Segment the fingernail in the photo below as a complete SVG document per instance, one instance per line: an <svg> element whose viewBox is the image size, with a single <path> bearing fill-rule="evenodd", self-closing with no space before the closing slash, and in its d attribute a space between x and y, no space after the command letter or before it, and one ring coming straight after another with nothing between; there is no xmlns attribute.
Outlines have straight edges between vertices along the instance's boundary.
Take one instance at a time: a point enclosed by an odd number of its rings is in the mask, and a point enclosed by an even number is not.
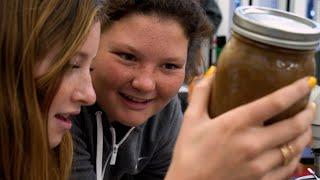
<svg viewBox="0 0 320 180"><path fill-rule="evenodd" d="M317 79L313 76L309 76L308 81L308 83L310 88L314 88L315 87L317 83Z"/></svg>
<svg viewBox="0 0 320 180"><path fill-rule="evenodd" d="M314 109L316 109L317 105L315 102L311 102L311 107Z"/></svg>
<svg viewBox="0 0 320 180"><path fill-rule="evenodd" d="M216 69L216 67L215 66L211 66L207 71L204 76L206 78L210 77L211 76L215 73Z"/></svg>

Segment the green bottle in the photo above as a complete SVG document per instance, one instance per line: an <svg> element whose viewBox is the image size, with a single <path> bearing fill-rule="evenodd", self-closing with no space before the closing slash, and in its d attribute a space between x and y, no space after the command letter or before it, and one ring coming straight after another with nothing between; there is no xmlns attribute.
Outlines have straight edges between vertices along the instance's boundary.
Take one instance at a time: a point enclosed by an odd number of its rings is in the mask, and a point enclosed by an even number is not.
<svg viewBox="0 0 320 180"><path fill-rule="evenodd" d="M216 43L217 41L216 52L216 60L218 61L219 56L222 50L226 43L226 36L217 36L217 40Z"/></svg>

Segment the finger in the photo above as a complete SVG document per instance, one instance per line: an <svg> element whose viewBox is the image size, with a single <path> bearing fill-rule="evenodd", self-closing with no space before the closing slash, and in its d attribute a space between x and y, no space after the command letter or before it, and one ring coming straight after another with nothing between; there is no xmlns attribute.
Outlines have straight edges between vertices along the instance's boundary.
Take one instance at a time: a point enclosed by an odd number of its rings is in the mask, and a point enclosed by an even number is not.
<svg viewBox="0 0 320 180"><path fill-rule="evenodd" d="M301 136L300 136L294 140L289 142L288 144L287 142L288 146L291 146L291 150L294 156L301 155L304 150L308 145L308 144L312 138L312 132L311 127Z"/></svg>
<svg viewBox="0 0 320 180"><path fill-rule="evenodd" d="M294 174L303 174L304 172L304 165L300 162L297 167L294 171L293 175Z"/></svg>
<svg viewBox="0 0 320 180"><path fill-rule="evenodd" d="M279 148L274 148L263 153L257 158L251 161L251 168L254 173L252 174L256 174L257 177L260 177L266 174L276 167L283 163L283 158Z"/></svg>
<svg viewBox="0 0 320 180"><path fill-rule="evenodd" d="M265 174L270 171L276 167L282 166L284 162L284 158L282 153L278 146L277 147L270 150L265 151L264 153L252 161L252 165L253 169L262 174ZM310 128L302 135L286 144L288 144L288 146L291 146L290 153L290 159L295 159L293 158L299 157L303 150L306 146L311 137L311 128Z"/></svg>
<svg viewBox="0 0 320 180"><path fill-rule="evenodd" d="M185 116L188 117L190 116L195 117L201 117L203 114L207 114L209 100L214 76L215 68L214 66L212 69L211 67L211 74L207 75L201 80L196 84L194 86L193 91L191 95L190 102L188 108L186 109ZM197 122L201 119L199 118L187 118L189 119Z"/></svg>
<svg viewBox="0 0 320 180"><path fill-rule="evenodd" d="M290 179L294 171L297 167L299 165L300 157L296 157L286 166L281 166L272 170L263 177L262 180L268 180L272 179L273 180L285 180Z"/></svg>
<svg viewBox="0 0 320 180"><path fill-rule="evenodd" d="M255 133L255 137L260 138L255 141L259 141L260 145L259 150L269 149L281 146L282 145L301 136L303 133L304 135L307 130L311 131L311 123L315 117L315 106L311 102L304 110L297 114L293 117L270 125L268 126L264 126L258 129ZM311 137L310 138L309 136L308 141L310 141ZM310 142L305 142L307 143L303 145L306 145Z"/></svg>
<svg viewBox="0 0 320 180"><path fill-rule="evenodd" d="M237 121L232 121L232 123L239 123L240 125L257 124L263 124L263 122L267 120L285 110L291 106L299 100L306 96L316 84L316 79L313 77L309 77L307 78L303 78L270 94L252 102L248 104L239 107L218 117L221 117L226 120L233 119L237 116Z"/></svg>
<svg viewBox="0 0 320 180"><path fill-rule="evenodd" d="M196 83L197 85L198 81L199 83L200 81L203 77L203 75L199 76L197 76L193 78L191 82L188 86L188 102L190 102L191 96L193 92L193 89Z"/></svg>

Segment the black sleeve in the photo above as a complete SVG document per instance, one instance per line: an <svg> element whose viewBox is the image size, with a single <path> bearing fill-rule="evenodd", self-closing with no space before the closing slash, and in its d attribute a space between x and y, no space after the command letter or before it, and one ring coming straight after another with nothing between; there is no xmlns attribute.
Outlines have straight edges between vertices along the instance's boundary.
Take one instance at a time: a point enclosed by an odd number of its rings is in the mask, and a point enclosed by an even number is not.
<svg viewBox="0 0 320 180"><path fill-rule="evenodd" d="M222 20L222 17L220 9L218 5L215 0L202 0L201 3L201 5L206 13L206 14L209 19L209 20L213 26L213 33L216 33Z"/></svg>
<svg viewBox="0 0 320 180"><path fill-rule="evenodd" d="M73 139L73 143L74 147L73 156L72 175L71 173L70 179L79 180L91 180L96 179L95 168L95 167L92 162L90 147L94 147L94 145L90 145L90 142L88 138L87 133L84 132L88 130L88 128L91 129L93 125L91 123L89 124L83 121L83 120L80 116L79 118L75 118L73 121L73 126L71 131ZM94 121L92 120L92 122L96 122Z"/></svg>
<svg viewBox="0 0 320 180"><path fill-rule="evenodd" d="M149 180L160 180L164 179L165 176L169 166L171 162L173 151L177 137L178 136L183 117L181 108L180 101L176 98L172 107L171 113L166 115L165 117L170 124L165 128L163 129L164 131L164 135L160 141L159 145L153 156L148 164L141 173L140 173L133 178L136 180L146 179ZM160 121L165 119L159 119Z"/></svg>

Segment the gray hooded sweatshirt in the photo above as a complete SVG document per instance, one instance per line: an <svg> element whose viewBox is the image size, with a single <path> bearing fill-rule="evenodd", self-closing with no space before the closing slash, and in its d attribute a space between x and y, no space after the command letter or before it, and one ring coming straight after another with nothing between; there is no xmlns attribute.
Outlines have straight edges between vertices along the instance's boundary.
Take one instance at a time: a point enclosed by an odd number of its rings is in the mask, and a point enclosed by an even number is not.
<svg viewBox="0 0 320 180"><path fill-rule="evenodd" d="M74 145L73 165L71 179L84 180L91 180L95 179L102 180L133 180L137 179L158 180L163 179L165 175L170 163L175 142L181 125L182 115L179 99L176 96L167 106L158 113L150 118L143 124L137 127L127 127L119 123L109 124L107 114L103 112L97 104L89 107L83 107L80 115L76 117L73 122L72 133Z"/></svg>

